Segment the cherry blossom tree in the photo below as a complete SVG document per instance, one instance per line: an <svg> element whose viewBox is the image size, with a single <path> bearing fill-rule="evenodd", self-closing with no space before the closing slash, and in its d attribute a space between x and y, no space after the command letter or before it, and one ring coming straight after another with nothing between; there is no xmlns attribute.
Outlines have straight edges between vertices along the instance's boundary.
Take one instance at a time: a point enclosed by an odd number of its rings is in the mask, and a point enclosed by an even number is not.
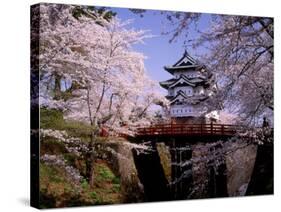
<svg viewBox="0 0 281 212"><path fill-rule="evenodd" d="M54 107L63 111L66 119L72 119L87 122L93 127L91 139L87 147L86 161L87 177L91 185L93 185L93 164L94 158L93 147L99 128L105 126L111 131L121 133L133 133L134 127L140 124L148 124L152 121L153 113L153 105L166 105L166 101L163 95L158 92L156 83L150 80L145 70L144 63L145 56L133 50L133 45L139 43L143 43L145 38L149 37L146 31L141 30L137 31L129 28L130 21L123 22L113 16L109 21L106 17L106 10L103 14L87 11L87 16L82 16L78 19L73 16L74 6L50 5L41 4L40 8L41 12L40 23L40 63L41 85L40 93L41 99L41 104L48 107ZM62 81L66 84L62 93ZM68 93L68 97L62 94Z"/></svg>
<svg viewBox="0 0 281 212"><path fill-rule="evenodd" d="M97 18L83 17L78 20L70 15L72 7L67 7L60 10L60 14L55 23L50 16L58 9L56 5L52 6L43 6L42 12L46 15L42 16L41 43L42 52L40 56L41 60L41 69L46 79L53 75L58 75L66 81L70 81L74 88L72 95L77 98L71 98L63 103L65 108L69 110L68 114L70 118L86 120L92 125L96 125L100 122L105 122L106 118L114 124L119 113L127 111L123 117L129 117L129 113L140 104L145 103L145 112L153 102L163 103L164 99L157 91L156 83L150 80L145 71L143 60L146 58L140 53L133 51L132 46L137 43L142 43L145 38L149 37L145 31L137 31L126 28L131 22L122 22L116 18L113 18L109 21L103 18L104 13L98 17L99 24L97 24ZM75 107L79 107L79 111L75 111ZM128 107L122 107L125 103Z"/></svg>

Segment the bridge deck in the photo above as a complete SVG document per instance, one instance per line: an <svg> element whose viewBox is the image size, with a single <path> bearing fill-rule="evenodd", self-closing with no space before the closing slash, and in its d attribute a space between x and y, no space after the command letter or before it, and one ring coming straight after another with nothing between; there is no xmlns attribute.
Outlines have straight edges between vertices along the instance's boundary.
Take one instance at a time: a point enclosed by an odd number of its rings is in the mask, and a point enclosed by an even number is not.
<svg viewBox="0 0 281 212"><path fill-rule="evenodd" d="M210 135L225 136L232 136L243 129L245 127L238 125L212 124L212 123L210 124L167 124L155 125L150 127L138 128L137 132L137 136L191 136L206 136Z"/></svg>

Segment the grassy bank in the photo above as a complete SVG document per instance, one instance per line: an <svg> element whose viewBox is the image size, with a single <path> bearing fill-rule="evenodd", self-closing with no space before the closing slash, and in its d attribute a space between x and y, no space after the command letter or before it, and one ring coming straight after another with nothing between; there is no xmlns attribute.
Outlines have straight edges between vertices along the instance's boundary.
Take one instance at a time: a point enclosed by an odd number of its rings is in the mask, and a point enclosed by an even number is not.
<svg viewBox="0 0 281 212"><path fill-rule="evenodd" d="M121 190L120 178L114 174L105 160L96 160L94 167L94 175L95 183L92 189L84 178L79 184L72 182L67 175L66 171L58 166L41 163L40 166L40 200L41 208L75 206L88 205L111 204L123 202ZM66 131L69 135L80 139L84 142L88 142L90 139L91 131L94 130L91 126L84 123L73 121L68 121L64 120L62 112L55 110L50 110L43 108L40 111L40 129L50 129ZM85 162L82 158L68 152L66 150L63 144L54 138L45 138L41 138L41 155L45 154L54 155L62 155L65 163L79 170L82 176L85 172Z"/></svg>

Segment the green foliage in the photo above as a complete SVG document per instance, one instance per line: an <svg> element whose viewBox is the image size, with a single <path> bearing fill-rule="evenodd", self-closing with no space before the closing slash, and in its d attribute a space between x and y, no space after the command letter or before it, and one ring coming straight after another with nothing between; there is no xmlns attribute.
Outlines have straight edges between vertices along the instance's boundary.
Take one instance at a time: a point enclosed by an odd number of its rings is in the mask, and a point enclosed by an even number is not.
<svg viewBox="0 0 281 212"><path fill-rule="evenodd" d="M45 165L44 163L40 164L40 208L60 207L86 205L108 204L121 203L122 201L121 186L119 177L115 176L114 174L105 162L100 161L95 163L94 174L95 183L93 188L90 187L87 180L83 179L79 185L74 185L68 178L64 170L55 166ZM62 112L58 110L41 108L40 113L40 128L60 130L64 130L71 136L80 138L83 142L89 140L93 129L91 126L84 123L73 121L68 121L64 120ZM62 142L60 142L53 138L49 137L45 137L40 147L41 154L49 154L62 155L69 165L71 165L79 169L82 176L85 171L85 161L73 154L67 152ZM101 143L105 142L104 138L97 137L95 140Z"/></svg>
<svg viewBox="0 0 281 212"><path fill-rule="evenodd" d="M119 177L115 177L112 179L112 183L115 184L120 184L120 178Z"/></svg>
<svg viewBox="0 0 281 212"><path fill-rule="evenodd" d="M109 10L109 8L104 7L86 6L80 7L82 6L76 6L72 11L72 15L77 19L81 18L83 16L90 18L93 18L95 21L97 17L95 16L93 12L95 12L101 15L106 11L108 12L104 15L105 20L109 21L117 14L114 12Z"/></svg>
<svg viewBox="0 0 281 212"><path fill-rule="evenodd" d="M59 173L59 171L55 168L51 166L43 165L45 164L40 164L40 176L42 179L46 177L51 182L60 183L58 182L63 182L63 179L61 173Z"/></svg>
<svg viewBox="0 0 281 212"><path fill-rule="evenodd" d="M63 114L61 111L53 109L40 108L40 128L47 129L45 128L57 129L61 129L63 125L64 127L65 122L63 118Z"/></svg>
<svg viewBox="0 0 281 212"><path fill-rule="evenodd" d="M96 163L95 164L95 176L94 174L95 182L95 186L94 190L97 195L96 194L96 198L92 193L91 197L95 198L96 204L110 204L114 203L121 202L123 197L121 193L121 186L119 177L115 176L106 163L100 161Z"/></svg>
<svg viewBox="0 0 281 212"><path fill-rule="evenodd" d="M85 189L89 189L89 185L86 179L83 179L81 183L81 187L85 190Z"/></svg>
<svg viewBox="0 0 281 212"><path fill-rule="evenodd" d="M40 128L45 129L49 129L64 130L71 136L80 138L87 141L90 139L91 133L95 128L86 123L75 121L65 121L63 117L63 113L61 111L53 109L41 108L40 109Z"/></svg>
<svg viewBox="0 0 281 212"><path fill-rule="evenodd" d="M82 139L89 139L94 128L89 125L82 122L72 121L67 121L64 126L64 130L66 130L68 134L74 137L78 137Z"/></svg>
<svg viewBox="0 0 281 212"><path fill-rule="evenodd" d="M54 166L46 165L42 162L40 165L40 191L43 195L44 193L51 194L55 198L56 198L63 194L68 193L73 193L73 195L77 195L77 192L73 189L73 185L72 182L68 181L66 176L64 170Z"/></svg>
<svg viewBox="0 0 281 212"><path fill-rule="evenodd" d="M120 192L121 191L121 187L120 184L113 184L112 191L118 193L116 192Z"/></svg>
<svg viewBox="0 0 281 212"><path fill-rule="evenodd" d="M58 154L65 153L67 152L65 147L63 143L60 142L53 138L51 138L47 137L49 138L44 138L43 142L41 142L40 151L41 155L48 154Z"/></svg>
<svg viewBox="0 0 281 212"><path fill-rule="evenodd" d="M90 187L86 179L83 179L81 182L79 192L71 183L67 178L63 170L56 167L43 164L40 164L40 208L61 207L71 206L92 205L108 204L121 203L122 201L121 186L119 177L115 176L110 169L104 162L99 162L95 164L95 173L94 171L95 184L94 189Z"/></svg>
<svg viewBox="0 0 281 212"><path fill-rule="evenodd" d="M71 153L67 153L63 155L65 160L69 163L68 164L74 165L75 161L77 156L74 154Z"/></svg>
<svg viewBox="0 0 281 212"><path fill-rule="evenodd" d="M90 194L91 198L96 199L97 199L98 196L96 192L94 191L92 192L90 192Z"/></svg>
<svg viewBox="0 0 281 212"><path fill-rule="evenodd" d="M108 194L106 195L113 194L120 194L121 190L120 178L114 175L113 173L107 165L103 163L97 163L95 168L96 172L96 182L98 189L99 193L104 194Z"/></svg>
<svg viewBox="0 0 281 212"><path fill-rule="evenodd" d="M96 168L96 170L98 174L101 178L102 180L106 180L111 181L115 178L115 176L112 172L108 167L103 165L104 164L99 164Z"/></svg>

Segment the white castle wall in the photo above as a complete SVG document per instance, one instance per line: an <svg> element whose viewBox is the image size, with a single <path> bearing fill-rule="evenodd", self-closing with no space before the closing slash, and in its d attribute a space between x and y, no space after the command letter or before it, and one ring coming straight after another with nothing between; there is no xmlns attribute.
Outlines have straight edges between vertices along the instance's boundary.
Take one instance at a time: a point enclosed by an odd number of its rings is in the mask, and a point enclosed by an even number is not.
<svg viewBox="0 0 281 212"><path fill-rule="evenodd" d="M170 109L170 113L172 117L186 117L191 116L198 117L203 113L204 109L202 106L198 105L172 105Z"/></svg>
<svg viewBox="0 0 281 212"><path fill-rule="evenodd" d="M169 96L174 96L176 95L178 91L182 90L187 96L192 96L204 94L205 91L204 90L202 86L199 86L194 88L190 86L179 86L181 87L177 87L169 89L168 92Z"/></svg>
<svg viewBox="0 0 281 212"><path fill-rule="evenodd" d="M184 70L186 71L175 71L174 73L174 77L176 78L180 78L180 74L181 76L182 74L189 78L194 78L202 75L198 72L200 71L188 70Z"/></svg>

